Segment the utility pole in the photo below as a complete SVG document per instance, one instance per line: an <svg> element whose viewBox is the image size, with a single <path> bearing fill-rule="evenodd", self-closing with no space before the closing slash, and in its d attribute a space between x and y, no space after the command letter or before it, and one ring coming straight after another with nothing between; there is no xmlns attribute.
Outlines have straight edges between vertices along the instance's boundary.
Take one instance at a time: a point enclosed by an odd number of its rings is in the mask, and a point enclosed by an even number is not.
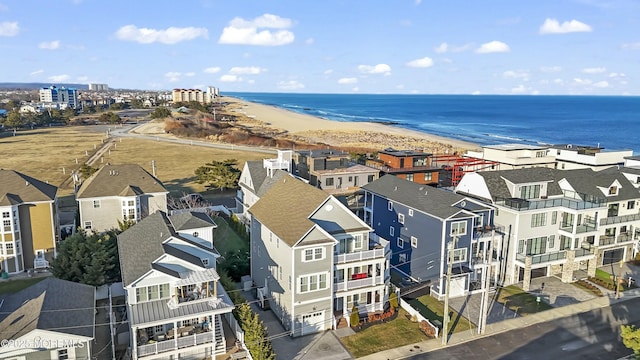
<svg viewBox="0 0 640 360"><path fill-rule="evenodd" d="M622 259L621 259L619 264L620 266L619 273L617 277L615 275L614 277L616 281L615 299L619 299L620 293L620 289L622 273L622 269L624 264L624 260Z"/></svg>
<svg viewBox="0 0 640 360"><path fill-rule="evenodd" d="M454 236L452 241L449 242L447 246L447 272L445 293L444 308L443 320L442 339L442 345L447 345L448 337L449 313L449 301L451 278L452 274L453 258L453 252L455 248L455 244L457 243L457 236Z"/></svg>
<svg viewBox="0 0 640 360"><path fill-rule="evenodd" d="M484 334L489 311L489 294L491 279L492 260L494 239L495 237L495 229L492 229L491 237L491 241L489 245L488 253L485 257L485 262L486 266L483 272L483 290L480 313L481 315L478 328L478 334Z"/></svg>
<svg viewBox="0 0 640 360"><path fill-rule="evenodd" d="M153 160L151 161L152 169L152 174L155 178L156 174L155 160Z"/></svg>

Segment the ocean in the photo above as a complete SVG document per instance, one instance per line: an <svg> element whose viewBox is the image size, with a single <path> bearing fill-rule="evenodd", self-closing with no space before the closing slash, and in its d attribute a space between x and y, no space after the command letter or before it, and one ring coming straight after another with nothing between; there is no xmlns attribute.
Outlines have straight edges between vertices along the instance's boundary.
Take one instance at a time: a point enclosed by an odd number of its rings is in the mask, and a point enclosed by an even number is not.
<svg viewBox="0 0 640 360"><path fill-rule="evenodd" d="M640 97L622 96L532 96L498 95L416 95L257 93L228 92L224 95L337 121L373 121L484 145L512 143L535 144L565 144L598 146L611 150L632 149L635 155L640 154Z"/></svg>

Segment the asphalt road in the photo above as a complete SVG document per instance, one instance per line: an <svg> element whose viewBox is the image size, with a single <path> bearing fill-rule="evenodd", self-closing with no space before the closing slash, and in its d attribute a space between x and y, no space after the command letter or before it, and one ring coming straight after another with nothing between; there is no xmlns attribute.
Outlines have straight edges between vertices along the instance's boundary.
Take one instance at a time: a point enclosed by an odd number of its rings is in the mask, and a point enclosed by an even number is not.
<svg viewBox="0 0 640 360"><path fill-rule="evenodd" d="M620 325L627 324L639 325L640 321L640 299L634 299L607 307L580 314L503 333L435 351L423 353L405 358L415 360L427 359L432 360L509 359L523 360L528 359L556 359L560 360L575 359L619 359L632 353L623 345L620 336Z"/></svg>

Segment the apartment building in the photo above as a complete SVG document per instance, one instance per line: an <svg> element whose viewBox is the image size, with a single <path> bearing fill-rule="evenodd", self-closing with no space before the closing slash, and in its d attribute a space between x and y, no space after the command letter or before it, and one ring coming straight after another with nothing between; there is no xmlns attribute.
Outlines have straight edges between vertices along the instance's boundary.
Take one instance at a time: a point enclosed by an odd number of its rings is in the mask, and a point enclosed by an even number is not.
<svg viewBox="0 0 640 360"><path fill-rule="evenodd" d="M378 159L371 159L366 161L366 165L380 170L382 174L390 174L406 180L421 184L437 186L439 181L440 168L432 164L433 155L419 150L397 150L389 148L378 152Z"/></svg>
<svg viewBox="0 0 640 360"><path fill-rule="evenodd" d="M46 88L42 88L39 90L40 102L46 106L48 104L55 104L61 108L70 107L76 109L79 107L78 91L74 88L70 88L51 86Z"/></svg>
<svg viewBox="0 0 640 360"><path fill-rule="evenodd" d="M216 88L208 87L206 92L199 89L172 89L172 100L174 103L181 102L186 102L195 101L203 104L207 104L213 102L216 96L217 92Z"/></svg>
<svg viewBox="0 0 640 360"><path fill-rule="evenodd" d="M334 197L291 176L282 176L249 210L251 218L251 276L256 286L259 298L269 299L270 308L291 336L302 336L349 324L350 315L355 306L360 316L383 311L389 295L389 245L387 240L372 233L372 229L350 211Z"/></svg>

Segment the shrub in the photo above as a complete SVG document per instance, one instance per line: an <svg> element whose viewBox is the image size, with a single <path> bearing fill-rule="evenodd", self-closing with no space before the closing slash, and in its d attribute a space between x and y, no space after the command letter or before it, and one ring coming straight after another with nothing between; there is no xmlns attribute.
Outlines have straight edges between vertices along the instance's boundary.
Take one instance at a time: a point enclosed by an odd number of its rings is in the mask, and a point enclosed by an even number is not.
<svg viewBox="0 0 640 360"><path fill-rule="evenodd" d="M394 309L398 308L399 305L397 296L395 292L393 292L389 297L389 301L391 308L395 308Z"/></svg>
<svg viewBox="0 0 640 360"><path fill-rule="evenodd" d="M433 338L435 338L436 334L436 332L435 328L428 323L429 322L423 320L422 322L421 320L419 327L422 332L428 337Z"/></svg>
<svg viewBox="0 0 640 360"><path fill-rule="evenodd" d="M350 317L350 322L352 327L359 325L360 321L359 312L357 307L355 305L352 309Z"/></svg>

